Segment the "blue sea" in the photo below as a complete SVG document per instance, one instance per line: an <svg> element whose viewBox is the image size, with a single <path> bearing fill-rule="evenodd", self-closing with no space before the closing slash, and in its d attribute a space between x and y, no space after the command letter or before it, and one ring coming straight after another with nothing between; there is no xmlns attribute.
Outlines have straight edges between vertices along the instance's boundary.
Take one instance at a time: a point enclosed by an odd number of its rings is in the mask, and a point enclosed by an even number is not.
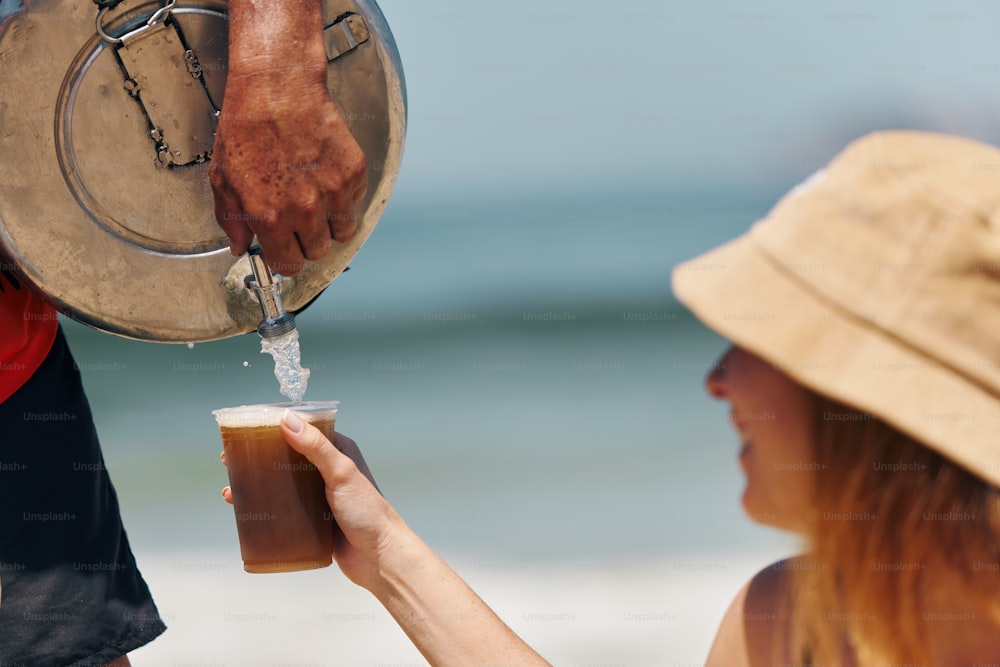
<svg viewBox="0 0 1000 667"><path fill-rule="evenodd" d="M701 380L727 343L694 320L670 295L672 266L741 232L773 203L774 193L594 193L446 201L397 196L349 270L298 318L303 364L313 371L306 398L340 400L337 429L358 441L385 495L428 542L448 555L513 562L550 563L678 557L688 553L772 549L789 539L745 520L739 505L742 482L725 406L706 397ZM63 322L83 376L131 540L138 551L214 550L236 554L233 512L218 496L227 476L217 457L221 448L212 408L281 400L269 358L260 355L257 334L192 347L131 341Z"/></svg>

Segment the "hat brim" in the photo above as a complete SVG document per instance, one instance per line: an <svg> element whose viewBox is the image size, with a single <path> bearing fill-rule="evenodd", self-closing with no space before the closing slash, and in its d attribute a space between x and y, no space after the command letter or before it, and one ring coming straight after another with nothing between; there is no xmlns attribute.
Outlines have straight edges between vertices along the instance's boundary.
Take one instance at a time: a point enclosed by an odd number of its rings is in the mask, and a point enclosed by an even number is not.
<svg viewBox="0 0 1000 667"><path fill-rule="evenodd" d="M825 267L782 265L756 243L752 232L674 268L673 287L676 297L711 329L762 358L804 386L881 419L1000 487L1000 401L990 391L907 345L876 326L849 313L814 290L799 274Z"/></svg>

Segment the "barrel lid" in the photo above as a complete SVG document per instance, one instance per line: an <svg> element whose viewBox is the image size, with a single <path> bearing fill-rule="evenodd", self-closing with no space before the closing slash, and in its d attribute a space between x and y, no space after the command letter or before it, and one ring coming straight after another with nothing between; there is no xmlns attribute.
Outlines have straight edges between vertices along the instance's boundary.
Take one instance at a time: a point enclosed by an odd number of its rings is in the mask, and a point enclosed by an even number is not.
<svg viewBox="0 0 1000 667"><path fill-rule="evenodd" d="M98 19L97 5L79 0L53 0L42 3L21 3L0 18L0 65L4 83L0 96L0 252L23 281L69 317L102 330L129 338L166 342L193 342L219 339L255 330L262 314L243 281L250 271L248 259L231 257L227 237L216 223L208 170L216 113L224 97L228 39L226 5L216 0L125 0ZM323 261L308 262L300 274L279 281L285 309L293 312L305 306L342 273L373 230L388 201L401 161L406 121L405 85L399 57L388 24L372 0L322 0L329 63L328 85L331 96L365 154L368 167L368 191L359 208L359 231L348 243L337 243ZM106 38L144 40L142 49L124 49ZM155 38L142 32L156 28Z"/></svg>

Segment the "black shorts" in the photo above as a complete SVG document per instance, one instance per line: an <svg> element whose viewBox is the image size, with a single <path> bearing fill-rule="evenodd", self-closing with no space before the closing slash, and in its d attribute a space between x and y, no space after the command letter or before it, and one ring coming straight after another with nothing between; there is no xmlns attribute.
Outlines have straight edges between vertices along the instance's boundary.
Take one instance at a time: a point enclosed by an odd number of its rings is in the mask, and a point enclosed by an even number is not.
<svg viewBox="0 0 1000 667"><path fill-rule="evenodd" d="M103 665L149 642L165 630L147 586L137 568L120 517L117 499L108 475L79 375L61 330L47 358L26 385L0 406L0 665L29 667Z"/></svg>

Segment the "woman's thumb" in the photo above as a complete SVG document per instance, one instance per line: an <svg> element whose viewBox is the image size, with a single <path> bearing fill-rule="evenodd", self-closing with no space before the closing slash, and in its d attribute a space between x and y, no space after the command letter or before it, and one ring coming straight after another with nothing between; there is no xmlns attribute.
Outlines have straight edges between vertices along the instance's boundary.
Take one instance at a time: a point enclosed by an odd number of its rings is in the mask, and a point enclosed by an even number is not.
<svg viewBox="0 0 1000 667"><path fill-rule="evenodd" d="M329 483L333 477L335 465L340 454L328 439L314 426L308 423L299 415L291 410L287 410L282 414L281 426L285 438L291 447L306 457L318 469L325 479Z"/></svg>

